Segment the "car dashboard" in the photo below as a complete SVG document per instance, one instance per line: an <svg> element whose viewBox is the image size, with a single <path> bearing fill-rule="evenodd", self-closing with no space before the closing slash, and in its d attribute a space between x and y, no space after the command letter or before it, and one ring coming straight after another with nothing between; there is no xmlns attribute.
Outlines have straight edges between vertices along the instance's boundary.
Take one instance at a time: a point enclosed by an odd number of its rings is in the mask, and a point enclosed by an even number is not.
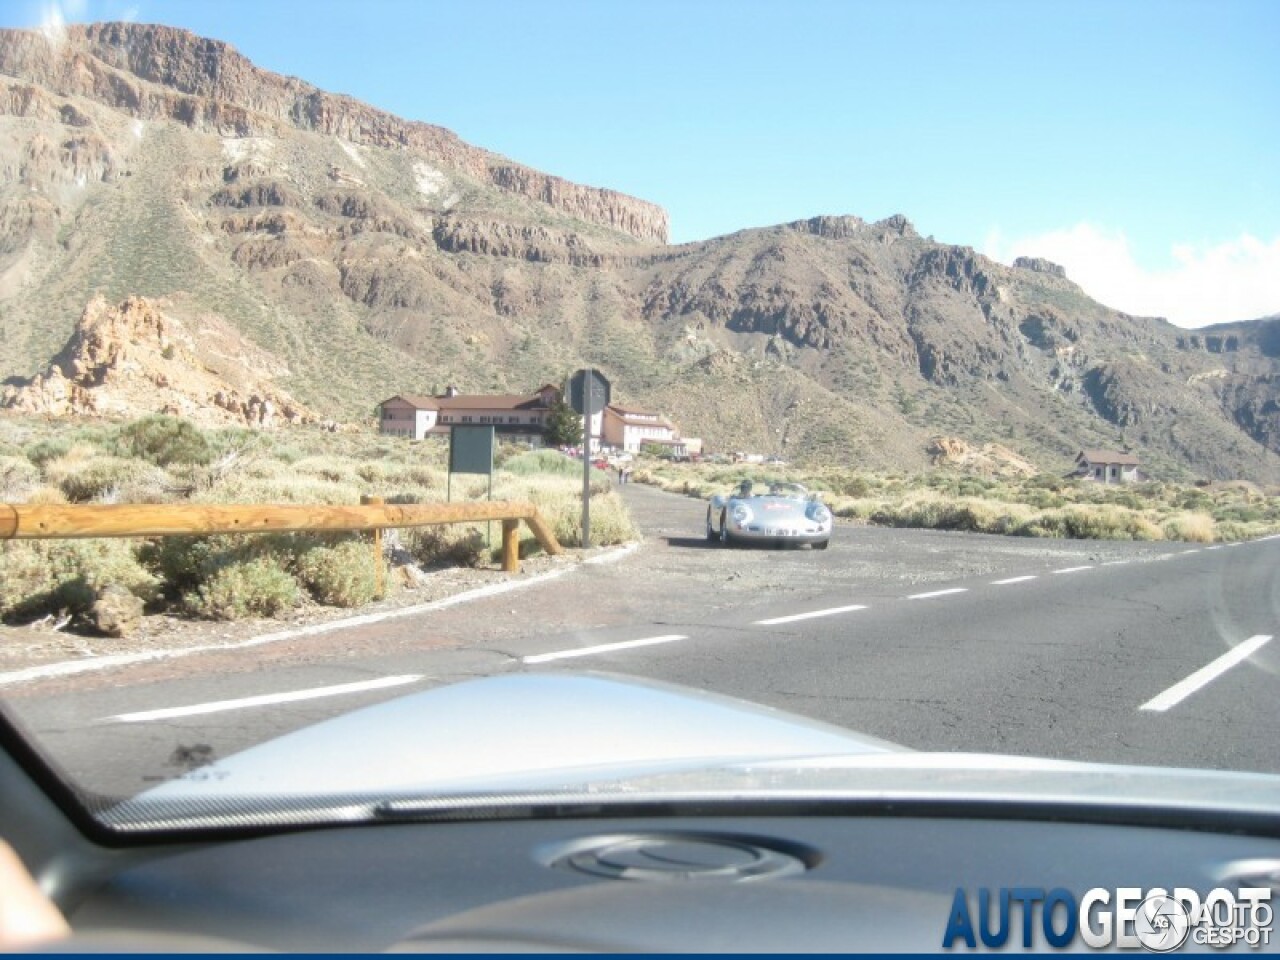
<svg viewBox="0 0 1280 960"><path fill-rule="evenodd" d="M102 950L373 952L866 952L942 950L959 890L975 903L980 890L1163 887L1175 884L1203 889L1263 884L1280 890L1280 840L1256 824L1182 827L1138 822L1131 811L1110 824L1101 810L1077 820L1061 808L1002 810L997 806L892 801L847 805L803 801L660 810L643 804L623 815L604 806L492 818L377 823L164 838L163 842L117 842L84 836L7 756L0 808L12 840L71 921L73 939L51 949ZM1010 948L1024 949L1017 915L1003 930ZM1037 920L1031 948L1046 946Z"/></svg>

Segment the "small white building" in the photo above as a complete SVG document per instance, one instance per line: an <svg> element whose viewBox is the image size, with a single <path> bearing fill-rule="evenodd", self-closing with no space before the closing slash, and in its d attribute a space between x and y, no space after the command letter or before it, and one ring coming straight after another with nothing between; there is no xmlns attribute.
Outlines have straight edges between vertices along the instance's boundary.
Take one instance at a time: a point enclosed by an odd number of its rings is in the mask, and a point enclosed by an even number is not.
<svg viewBox="0 0 1280 960"><path fill-rule="evenodd" d="M1101 483L1128 483L1137 482L1141 479L1139 458L1129 453L1098 449L1080 450L1075 461L1075 476Z"/></svg>
<svg viewBox="0 0 1280 960"><path fill-rule="evenodd" d="M676 429L664 415L654 412L618 404L610 404L603 410L602 439L605 444L631 453L637 453L644 443L670 445L680 439Z"/></svg>

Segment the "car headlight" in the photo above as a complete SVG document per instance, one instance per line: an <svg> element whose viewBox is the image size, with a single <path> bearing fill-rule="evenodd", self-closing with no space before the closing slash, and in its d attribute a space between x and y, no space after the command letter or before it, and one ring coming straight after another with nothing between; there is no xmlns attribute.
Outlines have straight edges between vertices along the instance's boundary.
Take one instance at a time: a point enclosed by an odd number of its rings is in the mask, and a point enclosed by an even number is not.
<svg viewBox="0 0 1280 960"><path fill-rule="evenodd" d="M820 503L813 503L808 508L806 512L810 519L819 524L825 524L832 519L831 511L824 505Z"/></svg>
<svg viewBox="0 0 1280 960"><path fill-rule="evenodd" d="M751 510L747 505L739 503L734 505L731 512L731 516L734 522L740 526L749 523L754 515Z"/></svg>

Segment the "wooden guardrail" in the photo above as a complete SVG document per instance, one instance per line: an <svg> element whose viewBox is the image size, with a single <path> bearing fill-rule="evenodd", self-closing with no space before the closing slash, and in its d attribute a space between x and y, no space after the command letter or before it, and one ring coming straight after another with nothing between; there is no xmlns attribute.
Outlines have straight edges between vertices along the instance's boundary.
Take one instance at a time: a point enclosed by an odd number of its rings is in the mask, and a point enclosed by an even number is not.
<svg viewBox="0 0 1280 960"><path fill-rule="evenodd" d="M496 501L432 504L385 504L378 498L365 497L361 505L223 505L206 504L24 505L0 504L0 540L112 537L149 537L185 535L322 531L373 531L381 579L381 530L467 522L502 521L502 569L507 572L519 572L518 524L523 519L547 554L557 555L563 551L550 527L532 503L522 501Z"/></svg>

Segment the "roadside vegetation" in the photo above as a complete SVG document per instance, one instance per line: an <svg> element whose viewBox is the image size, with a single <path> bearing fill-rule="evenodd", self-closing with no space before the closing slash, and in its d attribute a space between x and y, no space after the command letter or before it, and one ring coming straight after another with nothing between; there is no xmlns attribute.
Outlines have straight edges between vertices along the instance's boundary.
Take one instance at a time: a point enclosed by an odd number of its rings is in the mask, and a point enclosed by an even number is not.
<svg viewBox="0 0 1280 960"><path fill-rule="evenodd" d="M796 481L821 495L837 517L877 525L965 531L1021 536L1082 539L1210 542L1243 540L1280 532L1280 495L1243 482L1197 486L1155 482L1120 485L1104 485L1047 474L1022 479L988 478L944 470L918 475L876 475L852 471L819 471L745 464L679 464L647 460L637 466L632 479L701 499L727 492L744 478Z"/></svg>
<svg viewBox="0 0 1280 960"><path fill-rule="evenodd" d="M0 503L146 503L357 504L363 494L402 504L486 499L489 481L478 475L455 475L449 491L446 442L435 438L421 441L362 433L328 433L317 429L265 432L231 428L206 431L173 417L154 416L127 423L68 424L36 418L0 417ZM182 537L155 539L24 540L0 542L0 619L17 623L50 616L66 621L93 622L95 606L109 589L134 599L139 609L221 620L288 615L304 603L356 608L376 598L375 563L367 534L295 534ZM496 454L493 499L534 502L564 546L579 546L583 465L556 452L502 446ZM490 567L496 563L500 524L456 525L403 529L387 535L390 562L416 573L385 578L389 590L404 589L421 571L451 567ZM596 472L591 487L593 544L606 545L635 539L637 532L606 476ZM539 543L522 527L521 556L538 553Z"/></svg>

